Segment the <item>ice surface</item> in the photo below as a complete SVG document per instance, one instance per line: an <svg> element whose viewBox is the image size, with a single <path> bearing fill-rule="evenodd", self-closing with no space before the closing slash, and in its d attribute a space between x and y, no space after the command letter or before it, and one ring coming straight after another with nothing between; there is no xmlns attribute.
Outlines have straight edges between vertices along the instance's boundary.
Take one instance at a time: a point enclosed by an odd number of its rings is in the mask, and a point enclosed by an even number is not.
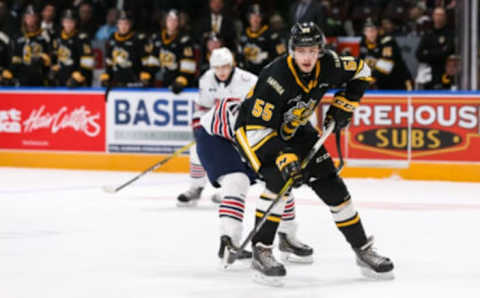
<svg viewBox="0 0 480 298"><path fill-rule="evenodd" d="M287 265L288 276L284 288L273 288L253 283L248 263L238 263L228 272L221 270L216 256L218 245L218 222L216 206L207 199L213 190L208 188L197 208L176 208L176 195L188 187L188 176L181 174L151 174L114 195L105 193L100 188L105 185L117 186L130 179L136 173L0 168L0 298L87 298L234 297L250 298L261 297L370 297L480 297L480 241L479 237L480 199L480 183L417 182L396 180L352 179L346 180L368 233L375 235L378 251L394 259L396 280L390 281L370 281L361 276L355 264L353 253L335 227L328 210L307 187L295 190L300 238L315 248L315 263L311 265ZM260 185L251 189L247 203L247 230L251 228L255 198L261 190Z"/></svg>

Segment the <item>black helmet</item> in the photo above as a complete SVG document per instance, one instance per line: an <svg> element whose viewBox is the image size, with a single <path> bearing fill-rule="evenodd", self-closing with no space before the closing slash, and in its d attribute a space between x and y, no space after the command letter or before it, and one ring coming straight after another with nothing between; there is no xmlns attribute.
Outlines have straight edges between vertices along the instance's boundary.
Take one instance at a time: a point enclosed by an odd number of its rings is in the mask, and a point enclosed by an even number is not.
<svg viewBox="0 0 480 298"><path fill-rule="evenodd" d="M37 15L38 17L38 11L34 5L33 4L29 4L29 6L28 4L24 10L23 14L24 16L27 15Z"/></svg>
<svg viewBox="0 0 480 298"><path fill-rule="evenodd" d="M129 11L121 10L119 13L118 21L119 20L127 20L131 22L129 23L133 23L133 18L130 12Z"/></svg>
<svg viewBox="0 0 480 298"><path fill-rule="evenodd" d="M71 9L66 9L62 14L61 20L66 19L71 19L76 21L77 20L77 16L75 12Z"/></svg>
<svg viewBox="0 0 480 298"><path fill-rule="evenodd" d="M250 16L252 14L256 14L262 16L263 16L263 12L260 5L258 4L252 4L254 5L250 5L247 12L247 16Z"/></svg>
<svg viewBox="0 0 480 298"><path fill-rule="evenodd" d="M320 52L322 55L326 42L325 36L322 31L315 23L312 22L298 23L293 26L290 33L289 46L289 50L291 54L296 47L309 46L313 46L318 45L320 48Z"/></svg>
<svg viewBox="0 0 480 298"><path fill-rule="evenodd" d="M365 29L366 28L372 27L376 28L377 27L375 23L372 19L373 18L368 17L370 18L368 18L365 20L363 28Z"/></svg>

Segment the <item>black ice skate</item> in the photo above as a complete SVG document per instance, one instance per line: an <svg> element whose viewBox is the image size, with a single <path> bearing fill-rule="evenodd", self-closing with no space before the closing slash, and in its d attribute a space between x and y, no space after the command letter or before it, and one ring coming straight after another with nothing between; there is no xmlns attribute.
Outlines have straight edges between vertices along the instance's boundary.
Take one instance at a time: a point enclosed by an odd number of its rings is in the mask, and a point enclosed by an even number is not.
<svg viewBox="0 0 480 298"><path fill-rule="evenodd" d="M313 263L313 249L309 246L301 242L295 237L289 237L286 233L280 232L278 233L279 239L279 247L281 258L281 260L296 263L310 264Z"/></svg>
<svg viewBox="0 0 480 298"><path fill-rule="evenodd" d="M222 235L220 239L220 247L218 253L219 258L221 259L225 269L227 269L231 263L229 262L230 256L231 255L233 255L237 253L238 249L232 242L231 237L226 235ZM236 259L240 260L243 259L251 259L252 257L252 252L246 250L242 250L242 252L238 255Z"/></svg>
<svg viewBox="0 0 480 298"><path fill-rule="evenodd" d="M394 266L392 261L388 258L378 254L373 247L374 238L372 236L367 239L366 244L359 248L354 248L354 251L357 257L356 261L360 268L363 275L370 278L379 279L394 279L393 270Z"/></svg>
<svg viewBox="0 0 480 298"><path fill-rule="evenodd" d="M278 262L273 255L272 250L273 246L268 246L261 243L257 243L253 248L252 268L254 271L253 277L255 281L265 284L273 286L282 286L284 283L284 278L286 275L286 270L283 264Z"/></svg>
<svg viewBox="0 0 480 298"><path fill-rule="evenodd" d="M177 197L177 206L181 207L185 207L196 206L203 190L203 187L191 187L191 188Z"/></svg>

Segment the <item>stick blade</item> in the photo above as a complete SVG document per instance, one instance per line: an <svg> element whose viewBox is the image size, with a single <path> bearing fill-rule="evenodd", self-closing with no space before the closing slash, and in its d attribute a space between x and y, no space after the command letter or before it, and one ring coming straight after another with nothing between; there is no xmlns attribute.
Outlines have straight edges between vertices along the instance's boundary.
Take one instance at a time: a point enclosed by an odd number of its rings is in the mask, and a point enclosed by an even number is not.
<svg viewBox="0 0 480 298"><path fill-rule="evenodd" d="M114 186L108 185L104 185L103 187L102 185L102 190L107 193L113 194L117 192L116 188Z"/></svg>

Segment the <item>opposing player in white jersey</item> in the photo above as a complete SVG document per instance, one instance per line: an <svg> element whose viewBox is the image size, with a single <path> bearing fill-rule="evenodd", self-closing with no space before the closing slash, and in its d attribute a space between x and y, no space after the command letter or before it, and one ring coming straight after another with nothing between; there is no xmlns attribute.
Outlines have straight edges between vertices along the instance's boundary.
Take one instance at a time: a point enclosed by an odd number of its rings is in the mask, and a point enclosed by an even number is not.
<svg viewBox="0 0 480 298"><path fill-rule="evenodd" d="M255 172L243 161L235 147L234 127L240 105L242 99L236 98L227 98L216 102L215 107L201 117L199 128L195 130L195 136L199 158L204 166L210 181L215 187L222 187L222 200L219 207L220 225L220 248L218 253L219 257L223 259L229 255L224 252L227 248L232 254L239 247L242 235L245 201L249 186L259 178ZM313 259L313 249L299 241L296 236L297 225L295 219L295 201L292 195L287 195L283 213L279 219L280 225L278 230L279 238L279 249L284 260L302 263L311 263ZM251 252L243 251L238 258L251 258Z"/></svg>
<svg viewBox="0 0 480 298"><path fill-rule="evenodd" d="M213 50L210 59L210 69L203 74L199 80L199 96L195 103L195 110L192 121L192 126L194 131L199 128L200 117L206 113L221 99L230 97L237 98L244 98L248 92L255 84L258 76L234 66L234 62L232 54L226 47ZM188 206L195 205L200 198L206 183L205 171L198 157L196 149L194 145L190 150L190 175L191 179L190 188L185 192L179 195L177 199L177 205L182 206ZM220 203L220 195L216 193L211 199L215 202Z"/></svg>

